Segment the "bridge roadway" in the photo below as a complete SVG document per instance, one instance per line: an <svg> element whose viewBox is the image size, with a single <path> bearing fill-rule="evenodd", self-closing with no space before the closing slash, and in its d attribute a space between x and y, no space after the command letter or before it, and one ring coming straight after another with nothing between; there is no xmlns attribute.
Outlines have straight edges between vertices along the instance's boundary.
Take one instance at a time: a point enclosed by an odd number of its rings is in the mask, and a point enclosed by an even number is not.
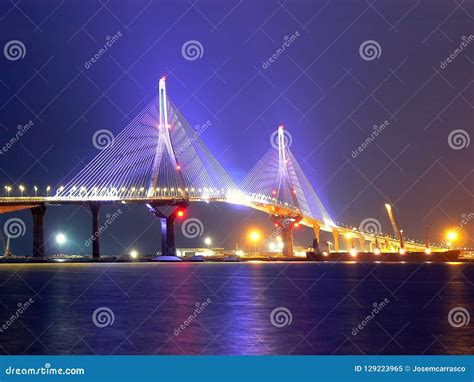
<svg viewBox="0 0 474 382"><path fill-rule="evenodd" d="M373 251L377 245L382 252L389 252L400 247L400 241L391 237L363 232L346 227L342 227L307 216L288 206L277 204L268 203L259 199L239 194L229 197L228 195L205 197L187 194L187 199L177 196L173 197L167 196L152 197L140 196L94 197L20 196L0 197L0 213L8 213L26 209L30 209L33 217L33 257L44 257L44 241L43 224L46 207L64 205L86 205L91 209L92 225L92 255L94 259L100 259L99 230L100 226L99 211L101 205L120 203L137 203L147 205L162 222L162 253L170 255L176 253L176 249L174 241L174 223L176 210L167 217L157 210L162 206L181 208L186 207L189 202L222 202L241 205L269 214L275 223L274 232L282 237L284 244L284 256L290 256L294 255L292 231L296 222L302 225L312 228L318 243L320 242L320 231L330 232L333 237L333 246L332 251L339 252L341 239L346 241L346 249L353 247L360 251ZM407 251L425 251L426 245L409 241L405 241L403 245ZM446 251L445 248L437 247L429 247L434 252Z"/></svg>

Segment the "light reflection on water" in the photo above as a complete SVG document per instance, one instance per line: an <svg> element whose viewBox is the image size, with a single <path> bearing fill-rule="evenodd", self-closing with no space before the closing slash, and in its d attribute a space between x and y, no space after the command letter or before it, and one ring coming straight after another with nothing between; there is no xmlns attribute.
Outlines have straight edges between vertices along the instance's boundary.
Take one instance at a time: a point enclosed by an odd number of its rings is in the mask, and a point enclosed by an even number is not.
<svg viewBox="0 0 474 382"><path fill-rule="evenodd" d="M454 307L464 307L474 316L474 265L457 264L277 263L187 263L173 264L136 263L132 264L64 264L0 265L0 323L7 322L17 309L17 304L31 298L35 301L0 336L0 349L11 354L301 354L470 354L474 341L474 325L453 328L448 321L448 312ZM95 326L92 320L93 311L102 307L110 308L115 316L113 325L102 328ZM288 309L292 317L291 325L279 327L272 325L270 318L272 310L282 307ZM370 315L375 305L385 299L390 301L354 335L353 330Z"/></svg>

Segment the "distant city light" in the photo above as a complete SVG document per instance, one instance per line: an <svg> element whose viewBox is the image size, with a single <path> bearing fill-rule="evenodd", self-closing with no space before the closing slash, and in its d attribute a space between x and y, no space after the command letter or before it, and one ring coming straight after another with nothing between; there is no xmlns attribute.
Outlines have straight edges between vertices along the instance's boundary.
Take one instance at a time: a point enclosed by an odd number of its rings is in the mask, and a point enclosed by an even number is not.
<svg viewBox="0 0 474 382"><path fill-rule="evenodd" d="M431 248L426 248L424 252L426 252L424 253L428 255L431 254Z"/></svg>
<svg viewBox="0 0 474 382"><path fill-rule="evenodd" d="M375 248L374 250L374 254L376 255L380 255L381 253L380 249L379 248Z"/></svg>
<svg viewBox="0 0 474 382"><path fill-rule="evenodd" d="M130 253L130 257L133 259L134 259L138 258L139 254L138 251L134 250L133 249Z"/></svg>
<svg viewBox="0 0 474 382"><path fill-rule="evenodd" d="M350 254L352 257L356 257L358 252L357 251L355 248L351 248L350 250Z"/></svg>
<svg viewBox="0 0 474 382"><path fill-rule="evenodd" d="M66 241L66 236L62 233L58 233L55 238L55 239L57 243L57 244L61 245L65 243Z"/></svg>
<svg viewBox="0 0 474 382"><path fill-rule="evenodd" d="M404 248L400 248L399 250L399 254L402 255L406 254L406 249Z"/></svg>
<svg viewBox="0 0 474 382"><path fill-rule="evenodd" d="M272 251L276 249L276 246L274 242L270 242L269 245L269 249Z"/></svg>
<svg viewBox="0 0 474 382"><path fill-rule="evenodd" d="M239 256L239 257L244 255L244 254L243 250L238 250L234 253L238 256Z"/></svg>
<svg viewBox="0 0 474 382"><path fill-rule="evenodd" d="M204 243L208 246L210 246L212 243L212 239L210 237L206 237L204 240Z"/></svg>

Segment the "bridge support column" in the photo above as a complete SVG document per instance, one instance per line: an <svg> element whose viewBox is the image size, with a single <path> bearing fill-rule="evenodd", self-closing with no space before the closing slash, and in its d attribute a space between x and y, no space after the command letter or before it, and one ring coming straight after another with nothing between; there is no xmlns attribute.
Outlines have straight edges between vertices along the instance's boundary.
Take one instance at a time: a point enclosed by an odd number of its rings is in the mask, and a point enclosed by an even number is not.
<svg viewBox="0 0 474 382"><path fill-rule="evenodd" d="M176 256L175 231L175 221L176 215L174 211L170 216L166 217L160 217L161 233L161 247L163 256Z"/></svg>
<svg viewBox="0 0 474 382"><path fill-rule="evenodd" d="M282 233L282 237L283 245L284 243L282 254L283 252L283 256L287 257L294 256L294 252L293 231L293 226L291 225L287 225L289 226L283 228Z"/></svg>
<svg viewBox="0 0 474 382"><path fill-rule="evenodd" d="M315 237L316 238L318 243L320 243L320 226L317 224L313 224L313 228Z"/></svg>
<svg viewBox="0 0 474 382"><path fill-rule="evenodd" d="M45 257L44 231L44 217L46 210L46 205L41 205L30 209L31 210L33 221L33 257L37 258L41 258Z"/></svg>
<svg viewBox="0 0 474 382"><path fill-rule="evenodd" d="M339 252L339 233L335 228L332 232L333 235L334 249L335 252Z"/></svg>
<svg viewBox="0 0 474 382"><path fill-rule="evenodd" d="M366 249L366 247L365 238L363 236L359 236L358 238L360 247L360 249L363 253Z"/></svg>
<svg viewBox="0 0 474 382"><path fill-rule="evenodd" d="M283 244L283 248L282 253L284 257L294 256L293 228L295 224L302 220L302 216L296 215L287 216L281 215L271 215L271 219L275 222L277 227L277 231L281 234Z"/></svg>
<svg viewBox="0 0 474 382"><path fill-rule="evenodd" d="M163 205L163 207L167 208L167 212L163 212L158 204L149 204L147 205L151 212L160 219L161 241L161 254L164 256L176 256L175 229L175 222L178 212L183 210L183 208L187 207L187 203L181 203L174 206L169 206Z"/></svg>
<svg viewBox="0 0 474 382"><path fill-rule="evenodd" d="M100 203L91 203L89 205L92 217L92 254L93 260L97 261L100 260L100 236L99 217Z"/></svg>

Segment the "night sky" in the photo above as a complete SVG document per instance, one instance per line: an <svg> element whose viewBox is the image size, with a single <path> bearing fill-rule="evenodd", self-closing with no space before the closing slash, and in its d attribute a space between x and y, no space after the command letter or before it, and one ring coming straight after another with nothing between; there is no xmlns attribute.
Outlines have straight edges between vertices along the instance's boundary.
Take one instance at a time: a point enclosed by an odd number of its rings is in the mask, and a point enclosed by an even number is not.
<svg viewBox="0 0 474 382"><path fill-rule="evenodd" d="M433 240L439 241L446 227L459 227L462 245L474 246L473 159L472 129L474 101L473 82L474 42L473 29L474 3L470 1L236 1L64 1L55 0L0 2L0 91L0 185L25 186L31 195L34 184L44 191L47 185L55 187L68 181L99 152L91 140L95 132L104 128L117 135L156 94L159 77L166 75L168 94L193 127L211 121L212 125L200 136L234 180L238 183L270 147L270 136L282 122L292 139L291 149L334 221L358 227L365 218L378 219L384 232L392 232L383 204L391 202L399 225L410 237L423 240L427 224ZM191 205L187 216L201 219L205 228L202 238L185 239L177 226L177 246L202 245L203 236L213 237L215 245L233 249L236 242L246 246L245 232L255 225L270 235L273 226L266 215L239 206ZM144 206L114 206L102 210L103 215L122 209L124 214L102 235L103 254L118 254L133 248L152 254L159 249L159 224ZM80 207L49 207L46 217L47 238L62 230L70 239L63 251L70 253L90 253L84 243L91 231L88 210ZM13 241L12 248L15 254L31 254L31 214L27 211L0 216L0 224L15 216L27 223L26 235ZM379 125L388 122L387 126L361 153L352 154ZM186 57L181 47L193 39L202 47L199 57ZM24 57L12 56L4 47L13 40L22 42ZM313 235L309 228L300 228L296 235L297 244L308 245ZM18 126L31 121L33 125L6 151L5 146L17 133ZM371 39L378 45L376 56L364 55L358 48ZM94 64L89 62L107 42L114 41ZM47 253L57 253L57 245L50 239ZM277 50L291 40L280 55Z"/></svg>

